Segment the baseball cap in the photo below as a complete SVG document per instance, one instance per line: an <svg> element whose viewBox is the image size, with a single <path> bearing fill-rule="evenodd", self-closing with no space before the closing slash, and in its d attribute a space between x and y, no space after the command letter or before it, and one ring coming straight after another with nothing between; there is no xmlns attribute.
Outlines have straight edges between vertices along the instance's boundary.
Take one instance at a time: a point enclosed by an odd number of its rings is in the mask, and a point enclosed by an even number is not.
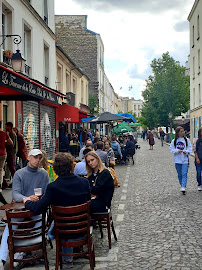
<svg viewBox="0 0 202 270"><path fill-rule="evenodd" d="M43 153L38 149L33 149L29 152L28 156L35 156L39 155L39 154L43 156Z"/></svg>

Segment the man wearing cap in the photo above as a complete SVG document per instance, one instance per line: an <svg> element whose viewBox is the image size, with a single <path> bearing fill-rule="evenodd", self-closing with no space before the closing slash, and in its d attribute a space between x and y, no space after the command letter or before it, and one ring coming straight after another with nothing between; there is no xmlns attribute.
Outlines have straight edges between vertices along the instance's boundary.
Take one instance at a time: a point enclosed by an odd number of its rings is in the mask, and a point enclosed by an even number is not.
<svg viewBox="0 0 202 270"><path fill-rule="evenodd" d="M49 182L48 173L43 169L39 168L39 164L43 156L42 152L38 149L34 149L29 152L28 157L29 162L27 166L17 171L16 172L13 179L12 196L14 201L19 202L23 202L23 198L29 197L30 200L35 201L39 200L38 196L34 195L34 188L42 188L42 195L43 195ZM0 250L0 270L4 270L4 265L8 255L8 248L7 239L9 235L8 226L6 225L2 238ZM23 255L20 253L16 253L15 258ZM16 268L16 263L14 263Z"/></svg>

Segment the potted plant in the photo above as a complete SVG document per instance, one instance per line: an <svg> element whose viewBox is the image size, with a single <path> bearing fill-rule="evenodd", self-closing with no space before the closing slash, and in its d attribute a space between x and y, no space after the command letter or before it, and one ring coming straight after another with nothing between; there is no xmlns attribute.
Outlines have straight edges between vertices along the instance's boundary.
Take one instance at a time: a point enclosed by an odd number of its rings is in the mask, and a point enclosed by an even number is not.
<svg viewBox="0 0 202 270"><path fill-rule="evenodd" d="M5 50L4 52L4 56L8 58L11 58L13 54L14 53L10 50Z"/></svg>

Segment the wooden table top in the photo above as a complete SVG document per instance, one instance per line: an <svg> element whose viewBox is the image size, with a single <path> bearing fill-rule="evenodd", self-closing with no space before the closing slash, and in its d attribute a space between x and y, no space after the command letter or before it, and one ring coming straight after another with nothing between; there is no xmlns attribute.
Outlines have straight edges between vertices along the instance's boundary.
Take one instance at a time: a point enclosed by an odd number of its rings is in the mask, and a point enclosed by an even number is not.
<svg viewBox="0 0 202 270"><path fill-rule="evenodd" d="M25 208L25 206L23 202L17 202L13 203L7 204L0 206L0 210L6 210L11 209L20 210Z"/></svg>

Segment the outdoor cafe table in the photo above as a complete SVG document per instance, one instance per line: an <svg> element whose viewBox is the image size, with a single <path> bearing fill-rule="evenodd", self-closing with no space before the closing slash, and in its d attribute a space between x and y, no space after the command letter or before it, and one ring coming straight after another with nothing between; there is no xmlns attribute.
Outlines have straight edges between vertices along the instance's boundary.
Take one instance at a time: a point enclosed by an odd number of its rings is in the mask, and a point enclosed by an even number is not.
<svg viewBox="0 0 202 270"><path fill-rule="evenodd" d="M8 209L19 210L24 209L25 207L24 203L20 202L14 202L16 203L11 203L0 206L0 210L10 210Z"/></svg>

